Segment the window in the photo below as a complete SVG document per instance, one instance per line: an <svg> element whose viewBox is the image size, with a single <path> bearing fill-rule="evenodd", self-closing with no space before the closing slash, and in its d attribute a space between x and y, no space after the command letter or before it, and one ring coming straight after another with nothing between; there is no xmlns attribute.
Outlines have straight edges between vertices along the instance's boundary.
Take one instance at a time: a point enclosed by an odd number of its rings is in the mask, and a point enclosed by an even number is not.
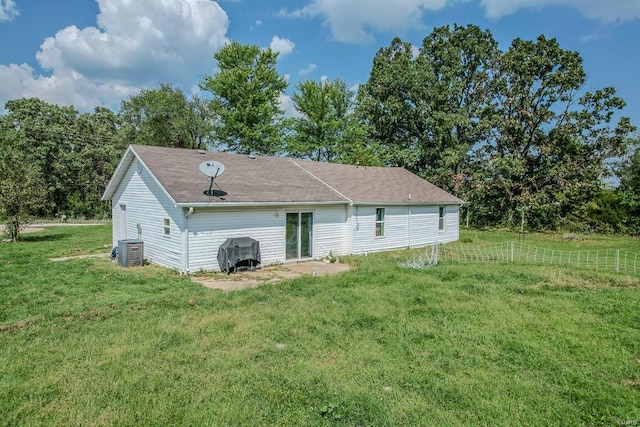
<svg viewBox="0 0 640 427"><path fill-rule="evenodd" d="M380 236L384 236L384 232L385 212L385 208L376 208L375 236L377 237Z"/></svg>
<svg viewBox="0 0 640 427"><path fill-rule="evenodd" d="M439 231L445 231L445 207L439 207Z"/></svg>
<svg viewBox="0 0 640 427"><path fill-rule="evenodd" d="M163 235L166 236L170 236L171 230L171 226L170 219L168 218L164 218L163 221Z"/></svg>

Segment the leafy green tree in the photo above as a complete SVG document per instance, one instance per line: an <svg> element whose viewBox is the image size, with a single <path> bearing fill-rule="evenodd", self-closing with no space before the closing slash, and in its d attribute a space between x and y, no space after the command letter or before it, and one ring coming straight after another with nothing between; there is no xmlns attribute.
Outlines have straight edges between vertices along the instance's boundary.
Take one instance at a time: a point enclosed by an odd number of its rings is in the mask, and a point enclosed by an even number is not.
<svg viewBox="0 0 640 427"><path fill-rule="evenodd" d="M476 205L470 202L482 196L478 192L478 170L471 155L476 146L487 139L491 128L486 112L492 96L492 84L500 54L496 41L490 32L473 25L461 26L435 28L423 41L417 61L422 79L419 87L422 91L420 98L425 100L428 107L423 113L426 133L422 143L424 171L422 175L430 181L469 202L463 207L468 225L471 211Z"/></svg>
<svg viewBox="0 0 640 427"><path fill-rule="evenodd" d="M119 118L109 108L97 107L93 113L84 113L79 116L76 124L77 128L77 134L81 136L85 142L78 152L81 167L76 180L78 184L74 197L70 197L68 211L80 213L85 216L94 218L105 217L111 214L111 207L109 202L102 202L100 198L104 192L121 157L128 144L126 140L119 138L120 126Z"/></svg>
<svg viewBox="0 0 640 427"><path fill-rule="evenodd" d="M49 202L46 207L38 215L51 217L54 213L67 211L67 196L71 189L77 185L75 178L80 168L78 157L75 153L84 142L76 136L75 123L78 113L73 107L64 107L48 104L36 98L7 101L5 108L9 113L2 118L7 127L19 133L20 138L15 140L16 148L24 155L24 159L37 169L45 181Z"/></svg>
<svg viewBox="0 0 640 427"><path fill-rule="evenodd" d="M200 88L211 93L210 109L213 115L214 133L216 139L232 151L247 154L253 153L257 154L272 155L280 153L283 147L282 128L284 113L279 107L279 98L287 86L286 78L280 75L276 69L278 53L268 49L264 50L255 45L243 45L237 42L232 42L217 52L214 56L220 71L212 76L206 76L200 84Z"/></svg>
<svg viewBox="0 0 640 427"><path fill-rule="evenodd" d="M92 114L80 114L72 107L64 107L48 104L36 98L8 101L6 105L7 114L0 117L0 126L4 132L13 133L18 136L6 142L8 148L16 151L27 164L35 169L42 178L47 197L47 203L41 205L40 210L34 214L44 217L51 217L57 214L65 214L71 216L103 216L109 212L109 207L100 201L100 197L122 152L123 145L115 137L118 127L116 116L107 109L99 108Z"/></svg>
<svg viewBox="0 0 640 427"><path fill-rule="evenodd" d="M423 170L420 144L423 131L420 110L423 100L419 99L417 90L418 72L413 53L412 45L395 37L389 47L381 48L375 55L370 76L367 82L359 88L356 100L356 113L361 121L367 124L368 136L371 141L380 145L384 156L390 164L405 167L413 172L419 173Z"/></svg>
<svg viewBox="0 0 640 427"><path fill-rule="evenodd" d="M295 108L302 116L293 119L293 134L288 141L287 152L294 157L307 158L318 161L369 165L380 163L376 152L371 145L366 145L366 132L363 124L357 120L353 113L354 92L348 89L344 81L337 79L333 81L306 81L299 84L292 98L295 103Z"/></svg>
<svg viewBox="0 0 640 427"><path fill-rule="evenodd" d="M165 146L198 149L206 148L212 145L211 138L211 120L205 103L199 98L188 99L181 90L173 87L169 84L162 84L158 89L144 89L138 94L123 101L118 115L122 125L123 138L129 142L135 144Z"/></svg>
<svg viewBox="0 0 640 427"><path fill-rule="evenodd" d="M514 40L508 52L500 52L491 34L474 26L437 28L425 38L418 53L410 44L397 39L376 54L369 80L359 89L356 112L368 124L369 136L385 148L388 163L403 166L466 200L467 218L472 217L476 223L541 228L558 226L560 218L577 217L582 206L603 190L603 179L611 175L610 162L625 152L629 133L635 129L626 117L614 122L614 116L625 104L611 87L584 92L586 77L579 53L562 49L555 40L541 36L535 41Z"/></svg>
<svg viewBox="0 0 640 427"><path fill-rule="evenodd" d="M20 232L47 204L47 192L44 180L37 166L27 160L24 154L17 148L19 135L15 132L6 130L0 133L0 218L6 225L6 234L14 242L19 239Z"/></svg>
<svg viewBox="0 0 640 427"><path fill-rule="evenodd" d="M437 28L425 37L418 53L411 45L396 38L392 42L390 47L381 49L375 57L372 71L368 82L360 88L358 96L358 112L363 119L370 124L371 137L385 146L391 163L403 166L446 189L460 194L468 192L469 152L476 143L484 138L489 127L483 120L483 112L490 98L489 88L498 53L497 44L489 31L483 31L472 25L464 27L456 25L452 28L448 26Z"/></svg>
<svg viewBox="0 0 640 427"><path fill-rule="evenodd" d="M602 189L604 177L608 176L607 161L624 153L628 134L633 129L627 118L621 118L615 126L610 126L614 113L624 107L624 101L615 95L615 90L611 88L582 93L586 77L578 52L563 50L556 40L541 36L535 41L514 40L509 50L501 57L494 85L491 109L492 137L474 151L482 168L480 176L483 183L484 204L492 206L491 215L483 219L487 222L524 226L525 221L532 227L556 226L557 219L566 216Z"/></svg>
<svg viewBox="0 0 640 427"><path fill-rule="evenodd" d="M640 138L636 138L633 142L634 146L634 152L623 161L618 173L620 180L620 184L616 190L616 195L620 198L622 206L625 208L627 215L624 221L624 231L636 235L640 235Z"/></svg>

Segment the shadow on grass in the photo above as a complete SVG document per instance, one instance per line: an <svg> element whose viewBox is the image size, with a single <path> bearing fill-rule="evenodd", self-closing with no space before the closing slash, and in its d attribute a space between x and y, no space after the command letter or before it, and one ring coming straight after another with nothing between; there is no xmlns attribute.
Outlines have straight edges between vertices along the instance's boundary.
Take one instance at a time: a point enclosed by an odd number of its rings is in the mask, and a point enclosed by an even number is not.
<svg viewBox="0 0 640 427"><path fill-rule="evenodd" d="M44 234L20 235L20 241L25 242L41 242L54 241L63 240L71 237L71 234L65 233L60 234Z"/></svg>

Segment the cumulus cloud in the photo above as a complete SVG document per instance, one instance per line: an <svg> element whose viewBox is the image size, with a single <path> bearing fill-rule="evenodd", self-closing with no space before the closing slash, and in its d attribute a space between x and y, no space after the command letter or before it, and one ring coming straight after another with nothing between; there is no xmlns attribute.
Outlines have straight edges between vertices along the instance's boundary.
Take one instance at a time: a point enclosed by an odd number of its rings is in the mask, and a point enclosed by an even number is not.
<svg viewBox="0 0 640 427"><path fill-rule="evenodd" d="M330 28L333 38L338 41L352 43L368 43L374 40L373 32L396 32L408 28L421 28L424 11L438 11L446 6L453 0L352 0L348 2L337 0L314 0L302 8L289 12L283 9L278 12L278 16L289 16L295 18L311 18L320 17L324 19L324 24Z"/></svg>
<svg viewBox="0 0 640 427"><path fill-rule="evenodd" d="M563 5L572 7L577 10L589 19L600 21L605 24L614 24L628 22L640 18L640 1L636 0L610 0L606 1L598 0L481 0L481 3L485 9L488 16L496 19L516 12L520 9L529 8L539 8L547 6L554 6Z"/></svg>
<svg viewBox="0 0 640 427"><path fill-rule="evenodd" d="M284 111L284 116L288 118L292 118L301 117L302 115L295 107L295 103L290 95L282 94L279 97L279 105L280 109Z"/></svg>
<svg viewBox="0 0 640 427"><path fill-rule="evenodd" d="M292 52L296 44L290 40L285 38L281 38L277 36L273 36L270 45L271 51L278 52L280 57L282 57Z"/></svg>
<svg viewBox="0 0 640 427"><path fill-rule="evenodd" d="M301 75L305 75L309 74L314 71L317 67L317 65L313 63L311 63L305 68L300 70L299 73Z"/></svg>
<svg viewBox="0 0 640 427"><path fill-rule="evenodd" d="M8 21L19 15L19 13L14 0L0 0L0 22Z"/></svg>
<svg viewBox="0 0 640 427"><path fill-rule="evenodd" d="M210 71L213 61L213 53L227 42L226 35L229 23L227 15L214 0L140 0L133 2L126 0L98 0L99 12L96 26L79 29L75 26L70 26L45 39L36 55L41 68L50 72L50 76L38 75L27 64L0 66L0 79L3 83L0 95L4 100L26 96L36 96L49 102L73 105L80 109L92 108L98 105L109 105L137 91L144 86L154 86L162 82L178 82L196 78Z"/></svg>
<svg viewBox="0 0 640 427"><path fill-rule="evenodd" d="M421 28L424 24L424 14L430 11L436 11L460 3L479 2L485 10L488 17L496 19L512 14L522 9L540 8L548 6L571 6L589 19L599 21L605 24L614 24L632 21L640 18L640 0L465 0L351 0L347 2L336 0L310 0L305 6L294 10L280 9L276 16L294 18L318 18L323 20L323 24L329 28L335 41L363 44L373 42L375 33L396 33L407 30Z"/></svg>

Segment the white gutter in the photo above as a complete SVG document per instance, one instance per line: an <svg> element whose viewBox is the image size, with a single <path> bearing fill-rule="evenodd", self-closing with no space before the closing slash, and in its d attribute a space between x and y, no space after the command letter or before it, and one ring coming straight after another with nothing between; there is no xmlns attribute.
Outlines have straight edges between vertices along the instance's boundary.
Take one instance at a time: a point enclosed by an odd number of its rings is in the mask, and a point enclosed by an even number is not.
<svg viewBox="0 0 640 427"><path fill-rule="evenodd" d="M353 202L354 205L363 206L374 206L378 207L391 206L433 206L454 205L458 205L462 206L465 202L453 202L449 201L431 202L422 202L408 201L406 202L395 202L391 203L387 202Z"/></svg>
<svg viewBox="0 0 640 427"><path fill-rule="evenodd" d="M199 208L217 208L240 207L271 207L278 206L276 207L287 206L320 206L335 205L350 204L350 202L345 200L341 200L337 201L306 202L290 201L266 202L194 202L182 202L173 204L175 207L190 208L188 207Z"/></svg>

